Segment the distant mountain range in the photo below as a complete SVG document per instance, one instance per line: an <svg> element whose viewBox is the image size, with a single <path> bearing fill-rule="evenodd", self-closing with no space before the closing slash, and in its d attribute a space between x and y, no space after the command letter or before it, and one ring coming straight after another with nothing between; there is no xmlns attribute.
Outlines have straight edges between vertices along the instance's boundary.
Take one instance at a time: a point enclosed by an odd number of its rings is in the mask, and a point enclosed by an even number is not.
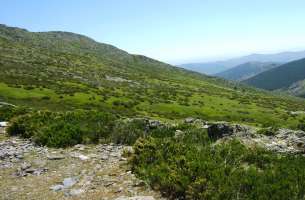
<svg viewBox="0 0 305 200"><path fill-rule="evenodd" d="M252 54L247 56L236 58L231 59L223 61L210 62L198 63L194 63L184 64L180 65L180 67L202 73L210 75L213 75L230 69L239 65L251 62L259 62L266 63L264 62L281 63L285 63L300 59L305 58L305 51L300 51L296 52L285 52L274 54Z"/></svg>
<svg viewBox="0 0 305 200"><path fill-rule="evenodd" d="M248 79L258 74L271 69L279 66L280 65L279 63L263 62L249 62L237 66L228 70L215 74L215 76L220 77L225 79L230 80L240 81Z"/></svg>
<svg viewBox="0 0 305 200"><path fill-rule="evenodd" d="M260 88L264 89L271 90L285 91L293 95L305 97L305 58L299 60L287 63L280 66L264 72L242 82Z"/></svg>

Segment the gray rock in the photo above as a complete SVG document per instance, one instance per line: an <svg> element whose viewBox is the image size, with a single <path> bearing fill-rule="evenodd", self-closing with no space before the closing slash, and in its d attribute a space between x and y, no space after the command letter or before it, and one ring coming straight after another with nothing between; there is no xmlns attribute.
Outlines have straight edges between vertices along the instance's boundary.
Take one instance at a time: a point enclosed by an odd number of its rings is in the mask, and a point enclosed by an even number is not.
<svg viewBox="0 0 305 200"><path fill-rule="evenodd" d="M76 184L77 182L77 178L75 177L68 177L70 178L65 178L63 182L64 189L65 188L69 188Z"/></svg>
<svg viewBox="0 0 305 200"><path fill-rule="evenodd" d="M148 124L149 128L156 128L160 126L161 124L161 122L157 120L148 120Z"/></svg>
<svg viewBox="0 0 305 200"><path fill-rule="evenodd" d="M64 187L63 185L53 185L55 186L51 186L50 189L56 192L61 190L65 188Z"/></svg>
<svg viewBox="0 0 305 200"><path fill-rule="evenodd" d="M49 155L46 157L50 160L60 160L66 158L62 155Z"/></svg>
<svg viewBox="0 0 305 200"><path fill-rule="evenodd" d="M69 193L70 196L78 196L85 192L83 189L72 189Z"/></svg>
<svg viewBox="0 0 305 200"><path fill-rule="evenodd" d="M182 138L184 136L184 132L180 130L176 130L175 133L174 138L179 139L177 138Z"/></svg>
<svg viewBox="0 0 305 200"><path fill-rule="evenodd" d="M105 160L104 161L109 159L110 158L106 155L102 155L101 158L101 160Z"/></svg>
<svg viewBox="0 0 305 200"><path fill-rule="evenodd" d="M208 129L208 136L212 139L219 139L223 137L232 135L234 132L234 131L233 127L228 124L224 123L215 123L217 124L212 124Z"/></svg>
<svg viewBox="0 0 305 200"><path fill-rule="evenodd" d="M25 162L21 164L21 170L25 170L31 167L31 164L26 162Z"/></svg>
<svg viewBox="0 0 305 200"><path fill-rule="evenodd" d="M191 123L195 122L195 119L191 117L189 117L185 119L184 122L187 123Z"/></svg>

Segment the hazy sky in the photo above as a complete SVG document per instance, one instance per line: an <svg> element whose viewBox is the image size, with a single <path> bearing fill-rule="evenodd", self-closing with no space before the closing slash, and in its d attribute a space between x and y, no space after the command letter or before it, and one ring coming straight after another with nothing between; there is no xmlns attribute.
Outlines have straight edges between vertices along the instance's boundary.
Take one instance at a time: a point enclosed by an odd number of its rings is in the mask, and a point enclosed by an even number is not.
<svg viewBox="0 0 305 200"><path fill-rule="evenodd" d="M100 42L109 43L129 52L144 55L175 64L184 62L219 59L254 53L268 53L286 50L296 50L305 49L305 0L0 0L0 23L12 26L22 27L32 31L44 31L57 30L74 32L84 34Z"/></svg>

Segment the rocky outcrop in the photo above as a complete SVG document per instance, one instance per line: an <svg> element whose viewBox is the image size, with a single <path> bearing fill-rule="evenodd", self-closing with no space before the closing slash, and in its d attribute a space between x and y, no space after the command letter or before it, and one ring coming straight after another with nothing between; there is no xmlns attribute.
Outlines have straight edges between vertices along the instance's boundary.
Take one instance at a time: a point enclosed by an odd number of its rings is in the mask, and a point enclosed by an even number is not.
<svg viewBox="0 0 305 200"><path fill-rule="evenodd" d="M279 129L279 130L275 132L274 136L260 136L260 137L257 135L256 141L264 146L269 150L284 153L301 154L305 154L305 132L303 131L297 131L286 129Z"/></svg>
<svg viewBox="0 0 305 200"><path fill-rule="evenodd" d="M245 144L249 146L253 146L254 145L262 147L268 150L280 153L301 154L305 154L305 131L298 131L287 129L280 129L276 131L269 135L260 134L254 127L246 126L235 124L231 124L223 122L217 122L209 125L208 130L208 134L211 139L216 140L221 140L222 138L226 139L231 138L235 138L239 140Z"/></svg>
<svg viewBox="0 0 305 200"><path fill-rule="evenodd" d="M234 125L224 122L218 122L208 125L208 134L210 138L215 140L218 139L225 137L226 137L239 134L248 134L250 130L250 128L246 126L242 126L237 124L232 124Z"/></svg>

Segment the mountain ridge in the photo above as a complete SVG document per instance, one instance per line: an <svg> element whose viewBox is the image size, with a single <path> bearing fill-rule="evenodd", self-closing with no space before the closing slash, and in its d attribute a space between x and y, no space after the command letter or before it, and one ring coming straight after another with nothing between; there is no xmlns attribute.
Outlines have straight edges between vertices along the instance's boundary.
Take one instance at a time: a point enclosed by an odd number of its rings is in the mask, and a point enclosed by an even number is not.
<svg viewBox="0 0 305 200"><path fill-rule="evenodd" d="M36 109L46 109L56 111L82 109L91 109L109 112L122 116L146 116L171 120L192 116L212 120L232 121L263 124L282 123L284 118L273 111L270 105L276 104L284 116L286 112L305 109L305 104L300 100L290 97L283 97L270 93L227 81L222 79L208 76L160 62L142 55L133 55L101 43L96 43L92 40L73 40L74 35L70 38L71 33L64 35L60 32L44 33L37 34L23 30L6 28L2 26L0 30L0 92L0 101L8 102L16 105L27 106ZM285 119L286 125L296 126L298 119L289 118L289 120Z"/></svg>
<svg viewBox="0 0 305 200"><path fill-rule="evenodd" d="M211 62L203 62L184 64L179 65L179 66L196 71L202 73L208 74L209 75L213 75L222 72L239 65L249 62L268 62L285 63L289 62L303 58L305 58L305 50L303 51L289 51L272 54L252 54L245 56L219 61Z"/></svg>
<svg viewBox="0 0 305 200"><path fill-rule="evenodd" d="M298 91L292 92L293 88L295 88L296 87L292 87L290 91L289 88L298 82L303 81L305 78L305 58L296 61L290 62L273 69L264 72L242 82L260 88L270 90L277 90L286 91L294 93L298 93ZM305 93L304 94L300 93L302 94L297 94L300 96L304 95Z"/></svg>
<svg viewBox="0 0 305 200"><path fill-rule="evenodd" d="M279 63L267 62L248 62L246 63L245 63L229 69L225 71L215 74L214 75L228 80L241 81L248 79L258 74L271 69L279 66L280 65Z"/></svg>

